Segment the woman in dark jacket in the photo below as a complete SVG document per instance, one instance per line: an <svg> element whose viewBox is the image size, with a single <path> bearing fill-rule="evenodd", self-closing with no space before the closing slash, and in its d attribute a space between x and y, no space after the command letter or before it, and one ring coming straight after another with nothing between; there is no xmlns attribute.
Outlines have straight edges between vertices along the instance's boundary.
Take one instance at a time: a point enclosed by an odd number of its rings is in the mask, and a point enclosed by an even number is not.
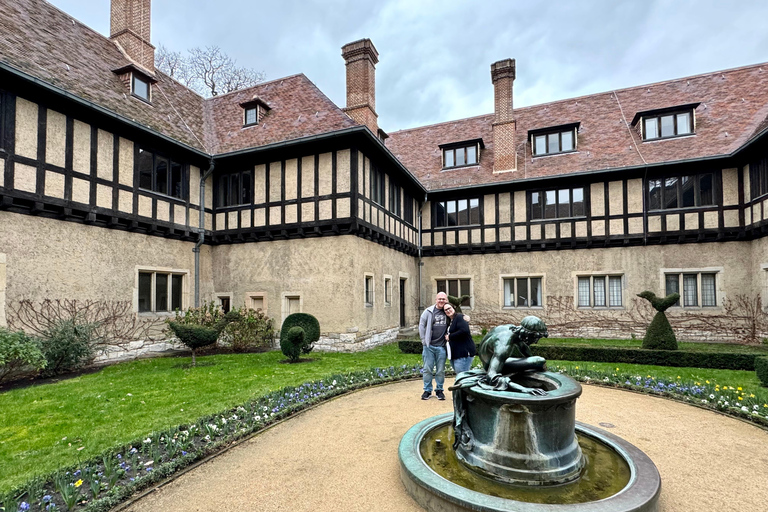
<svg viewBox="0 0 768 512"><path fill-rule="evenodd" d="M450 346L450 360L455 372L458 374L462 372L468 371L471 367L476 351L475 344L470 334L469 326L462 313L457 313L451 304L444 305L444 312L451 320L446 338Z"/></svg>

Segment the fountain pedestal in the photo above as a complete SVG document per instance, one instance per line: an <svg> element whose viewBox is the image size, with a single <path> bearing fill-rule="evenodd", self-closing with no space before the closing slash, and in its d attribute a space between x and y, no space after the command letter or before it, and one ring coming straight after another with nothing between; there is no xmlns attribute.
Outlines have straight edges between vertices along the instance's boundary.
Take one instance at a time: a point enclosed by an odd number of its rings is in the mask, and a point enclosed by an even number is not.
<svg viewBox="0 0 768 512"><path fill-rule="evenodd" d="M461 390L461 398L464 415L456 455L459 460L473 470L489 478L509 484L538 486L564 484L578 479L584 466L584 457L575 435L575 404L582 391L581 385L569 378L556 373L547 372L531 373L512 375L512 380L522 386L547 390L546 396L540 396L489 390L476 386Z"/></svg>

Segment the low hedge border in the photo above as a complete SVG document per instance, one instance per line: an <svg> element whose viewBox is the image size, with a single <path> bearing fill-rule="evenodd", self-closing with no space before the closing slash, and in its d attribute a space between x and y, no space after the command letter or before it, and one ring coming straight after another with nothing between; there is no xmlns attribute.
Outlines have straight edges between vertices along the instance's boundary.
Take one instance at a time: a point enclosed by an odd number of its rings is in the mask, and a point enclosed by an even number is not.
<svg viewBox="0 0 768 512"><path fill-rule="evenodd" d="M672 351L662 350L652 350L637 348L568 346L536 345L531 347L534 355L550 360L603 362L639 364L660 366L705 368L718 369L755 371L755 360L757 356L753 354L731 353L696 352L677 350ZM399 340L399 348L403 353L418 354L422 353L422 343L417 340Z"/></svg>
<svg viewBox="0 0 768 512"><path fill-rule="evenodd" d="M762 385L768 387L768 356L760 356L755 359L755 368L757 375L758 379L761 381Z"/></svg>

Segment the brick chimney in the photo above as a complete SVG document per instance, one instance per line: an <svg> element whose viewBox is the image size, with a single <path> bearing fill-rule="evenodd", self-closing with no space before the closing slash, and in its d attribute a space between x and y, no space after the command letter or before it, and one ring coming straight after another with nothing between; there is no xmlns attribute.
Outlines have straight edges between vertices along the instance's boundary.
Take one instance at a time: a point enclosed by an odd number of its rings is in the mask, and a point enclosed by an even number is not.
<svg viewBox="0 0 768 512"><path fill-rule="evenodd" d="M362 39L342 46L342 55L346 63L346 85L347 97L346 106L343 110L356 122L367 126L375 136L378 132L377 115L375 109L375 66L378 62L378 53L370 39Z"/></svg>
<svg viewBox="0 0 768 512"><path fill-rule="evenodd" d="M495 111L495 117L493 125L494 157L494 172L514 171L517 167L516 162L515 129L515 121L513 115L513 84L515 77L515 59L506 59L491 64L491 76L494 87Z"/></svg>
<svg viewBox="0 0 768 512"><path fill-rule="evenodd" d="M154 46L150 44L150 9L151 0L111 0L111 22L110 39L119 44L128 56L137 64L151 73L155 73L154 58Z"/></svg>

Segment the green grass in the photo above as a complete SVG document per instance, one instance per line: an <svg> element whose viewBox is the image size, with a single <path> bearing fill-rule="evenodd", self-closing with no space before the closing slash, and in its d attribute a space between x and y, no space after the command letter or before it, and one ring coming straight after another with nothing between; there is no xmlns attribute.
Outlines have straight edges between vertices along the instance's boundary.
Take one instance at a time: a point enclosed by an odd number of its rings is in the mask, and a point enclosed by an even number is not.
<svg viewBox="0 0 768 512"><path fill-rule="evenodd" d="M199 357L197 367L189 368L190 358L156 358L118 364L94 373L58 382L11 390L0 394L0 468L0 492L7 491L37 474L45 474L129 442L153 431L191 422L203 416L227 409L274 390L345 372L397 365L420 364L420 354L402 354L395 343L365 352L352 354L312 353L313 363L283 364L284 356L278 352L255 354L219 355ZM567 362L609 372L618 367L623 372L673 381L679 375L683 379L743 387L768 396L768 390L761 388L754 372L665 367L623 364ZM551 370L566 362L550 361Z"/></svg>
<svg viewBox="0 0 768 512"><path fill-rule="evenodd" d="M0 492L6 491L37 474L45 474L138 438L152 431L191 422L202 416L224 410L271 391L344 372L406 364L419 364L420 355L402 354L394 344L362 353L350 354L328 353L312 353L313 363L283 364L284 356L279 352L256 354L221 355L200 357L196 368L188 368L191 358L154 358L113 365L95 373L53 383L11 390L0 395L0 468Z"/></svg>

